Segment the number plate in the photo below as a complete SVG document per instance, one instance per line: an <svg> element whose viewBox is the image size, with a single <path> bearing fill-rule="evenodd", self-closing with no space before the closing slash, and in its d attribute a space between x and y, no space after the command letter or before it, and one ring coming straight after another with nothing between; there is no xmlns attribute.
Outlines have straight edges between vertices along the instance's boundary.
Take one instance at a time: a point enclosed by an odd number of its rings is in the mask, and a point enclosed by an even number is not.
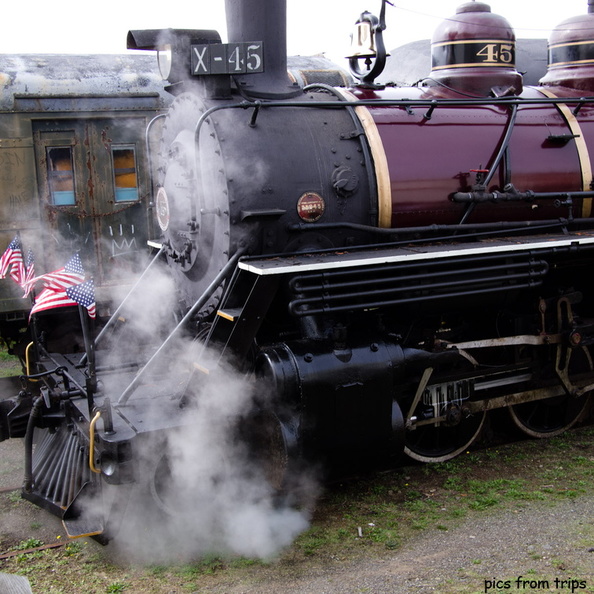
<svg viewBox="0 0 594 594"><path fill-rule="evenodd" d="M242 43L191 45L191 62L192 74L196 76L224 74L240 74L259 73L264 71L263 42L246 42Z"/></svg>
<svg viewBox="0 0 594 594"><path fill-rule="evenodd" d="M486 40L464 40L449 42L437 43L432 45L432 70L438 70L448 68L465 68L474 66L501 67L515 67L515 45L512 41Z"/></svg>

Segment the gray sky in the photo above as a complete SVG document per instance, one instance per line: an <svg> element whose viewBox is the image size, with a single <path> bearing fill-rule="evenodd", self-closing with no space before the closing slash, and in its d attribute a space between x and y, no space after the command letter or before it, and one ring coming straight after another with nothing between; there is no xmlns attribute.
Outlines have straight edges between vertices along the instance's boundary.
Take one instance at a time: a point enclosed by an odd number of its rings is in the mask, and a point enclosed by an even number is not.
<svg viewBox="0 0 594 594"><path fill-rule="evenodd" d="M16 0L3 7L3 30L0 36L0 53L125 53L126 34L129 29L158 28L180 28L217 29L225 39L224 0L102 0L98 3L84 3L79 0L61 0L57 3L40 0ZM331 59L340 60L349 47L349 38L354 22L364 9L378 15L381 4L380 0L288 0L288 50L291 55L307 55L325 52ZM387 15L386 46L390 49L416 39L430 38L435 28L443 18L454 15L462 0L394 0L395 7L388 6ZM587 0L565 0L561 2L530 2L523 0L487 0L493 12L506 17L514 28L518 37L548 37L550 30L567 18L587 13Z"/></svg>

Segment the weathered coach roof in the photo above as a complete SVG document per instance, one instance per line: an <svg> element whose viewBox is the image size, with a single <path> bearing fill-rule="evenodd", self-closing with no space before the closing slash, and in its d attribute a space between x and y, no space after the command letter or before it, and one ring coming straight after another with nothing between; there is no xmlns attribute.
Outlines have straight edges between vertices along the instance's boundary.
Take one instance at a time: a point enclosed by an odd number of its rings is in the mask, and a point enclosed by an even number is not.
<svg viewBox="0 0 594 594"><path fill-rule="evenodd" d="M103 97L129 95L159 95L161 107L170 102L170 95L164 91L164 84L158 71L155 57L151 55L112 55L106 54L84 55L54 54L25 54L21 55L0 55L0 110L12 110L15 106L14 99L21 97L50 97L76 95Z"/></svg>
<svg viewBox="0 0 594 594"><path fill-rule="evenodd" d="M58 109L58 104L35 100L41 98L60 98L60 105L67 105L64 100L68 97L122 98L145 96L153 99L143 107L164 108L174 99L165 89L167 83L163 81L158 70L157 61L154 54L141 53L137 54L92 54L87 55L47 54L0 55L0 111L10 111L49 110ZM326 82L330 84L347 85L350 77L344 70L322 56L293 56L288 58L288 68L296 82L303 86L311 82ZM118 102L103 103L86 101L90 109L118 109ZM134 104L130 101L121 101L120 109ZM78 101L78 109L86 103ZM140 109L144 102L136 102Z"/></svg>

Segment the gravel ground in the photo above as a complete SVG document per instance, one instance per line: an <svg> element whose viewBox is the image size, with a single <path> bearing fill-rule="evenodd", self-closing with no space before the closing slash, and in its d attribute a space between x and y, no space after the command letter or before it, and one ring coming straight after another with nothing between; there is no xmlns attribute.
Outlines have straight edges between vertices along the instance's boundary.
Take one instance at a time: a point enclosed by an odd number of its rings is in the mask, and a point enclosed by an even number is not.
<svg viewBox="0 0 594 594"><path fill-rule="evenodd" d="M425 532L397 551L382 558L345 563L338 559L322 567L313 568L305 575L296 575L279 580L277 575L264 575L256 584L228 584L206 587L198 591L255 594L275 594L282 591L303 594L348 594L371 593L376 594L508 592L594 592L594 494L544 507L542 503L534 503L517 513L496 513L467 520L455 529L447 531L434 530Z"/></svg>

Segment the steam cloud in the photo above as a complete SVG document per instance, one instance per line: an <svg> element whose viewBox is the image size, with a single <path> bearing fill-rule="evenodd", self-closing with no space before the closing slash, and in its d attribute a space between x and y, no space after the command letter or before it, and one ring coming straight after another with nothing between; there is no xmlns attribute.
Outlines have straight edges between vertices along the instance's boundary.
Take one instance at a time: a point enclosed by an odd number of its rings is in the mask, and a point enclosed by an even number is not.
<svg viewBox="0 0 594 594"><path fill-rule="evenodd" d="M134 440L134 465L138 479L126 501L118 493L126 494L126 485L110 487L103 497L112 496L123 515L122 525L112 544L113 551L131 561L150 562L186 561L205 554L238 555L260 558L272 557L308 526L308 506L317 491L310 476L289 477L290 483L299 489L301 509L296 506L290 496L281 496L270 484L263 469L239 435L257 400L262 405L263 396L250 380L224 362L205 361L204 352L200 357L200 364L212 370L208 375L195 371L189 376L202 345L194 338L195 329L188 329L188 335L172 342L120 411L140 433ZM135 293L123 315L126 321L103 346L106 352L97 354L99 365L117 364L127 359L148 358L176 322L173 313L179 309L180 292L170 271L155 270ZM209 165L209 145L202 142L200 146L200 162L206 187L201 190L213 202L205 205L226 211L225 196L218 186L219 164ZM208 227L215 237L211 255L202 244L198 253L207 259L204 280L209 283L217 272L229 249L219 238L225 236L212 214L200 224ZM197 116L195 103L189 101L188 112L177 109L170 127L173 131L170 140L179 150L186 135L177 132L194 129ZM130 376L113 374L101 378L105 393L114 403L130 381ZM266 178L265 165L256 167L251 160L247 163L225 163L227 168L251 171L244 179ZM194 137L190 134L191 143L183 149L189 163L196 160ZM185 230L185 201L178 197L177 207ZM175 162L168 172L182 174L182 185L188 183L185 169L177 171ZM178 405L181 392L185 394L183 409ZM217 116L220 122L231 115L223 112Z"/></svg>
<svg viewBox="0 0 594 594"><path fill-rule="evenodd" d="M154 418L161 427L167 415L173 415L170 428L136 437L134 462L139 480L133 485L128 502L118 494L128 495L124 486L111 487L117 506L125 506L122 524L110 547L118 557L134 562L184 562L206 554L237 555L253 558L269 558L290 544L308 525L308 505L298 509L271 486L245 444L238 436L238 429L253 407L256 390L252 380L232 371L230 365L219 363L221 371L206 375L196 371L188 378L188 371L197 360L202 346L190 337L178 339L152 374L147 374L128 402L131 408L142 413L143 425L151 425ZM121 361L126 355L142 353L149 338L166 320L172 325L173 287L169 274L157 271L147 279L146 289L138 291L130 306L130 322L120 336L116 334L108 350L110 360L100 359L99 364ZM104 377L104 392L114 402L131 379L117 375ZM302 491L315 497L314 481L303 475L297 479ZM187 405L182 409L178 406L179 390L186 385ZM155 379L166 388L155 394L150 385ZM213 369L216 362L205 360L204 352L200 357L201 364ZM128 415L130 411L124 406L121 413Z"/></svg>

